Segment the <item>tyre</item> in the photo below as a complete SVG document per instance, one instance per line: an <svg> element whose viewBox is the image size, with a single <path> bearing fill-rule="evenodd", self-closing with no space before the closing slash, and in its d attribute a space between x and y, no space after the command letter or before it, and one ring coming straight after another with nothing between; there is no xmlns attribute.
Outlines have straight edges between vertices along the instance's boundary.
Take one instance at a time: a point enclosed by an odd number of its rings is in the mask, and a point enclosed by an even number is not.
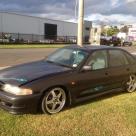
<svg viewBox="0 0 136 136"><path fill-rule="evenodd" d="M43 97L41 105L41 108L43 113L54 114L58 113L65 107L66 101L66 95L65 90L61 89L63 88L56 87L56 88L51 89L46 93L45 94Z"/></svg>
<svg viewBox="0 0 136 136"><path fill-rule="evenodd" d="M135 91L136 91L136 75L132 74L134 75L130 75L129 78L129 79L126 84L126 91L130 93L131 93Z"/></svg>

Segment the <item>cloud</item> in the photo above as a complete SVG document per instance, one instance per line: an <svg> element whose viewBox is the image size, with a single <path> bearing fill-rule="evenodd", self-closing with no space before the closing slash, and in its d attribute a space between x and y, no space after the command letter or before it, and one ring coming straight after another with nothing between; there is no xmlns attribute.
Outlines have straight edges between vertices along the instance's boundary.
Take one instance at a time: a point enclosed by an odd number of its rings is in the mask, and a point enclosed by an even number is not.
<svg viewBox="0 0 136 136"><path fill-rule="evenodd" d="M111 7L114 8L119 6L120 5L120 1L118 0L111 0Z"/></svg>
<svg viewBox="0 0 136 136"><path fill-rule="evenodd" d="M1 0L0 5L0 10L8 11L13 12L17 12L17 13L33 15L38 16L51 18L65 20L74 20L75 18L75 6L76 0ZM108 22L110 23L117 22L115 23L126 22L135 22L136 20L136 0L90 0L85 0L85 18L97 22L105 21L105 18L107 18Z"/></svg>
<svg viewBox="0 0 136 136"><path fill-rule="evenodd" d="M126 3L132 2L136 2L136 0L126 0Z"/></svg>
<svg viewBox="0 0 136 136"><path fill-rule="evenodd" d="M131 0L128 1L128 0L127 1L114 8L112 8L110 13L106 13L109 14L119 14L130 15L130 14L134 16L136 16L135 12L136 14L136 1L135 0L131 1L133 0L129 1Z"/></svg>
<svg viewBox="0 0 136 136"><path fill-rule="evenodd" d="M107 15L95 14L93 14L89 16L85 19L90 20L92 20L94 22L99 23L112 24L110 23L115 24L121 23L120 24L124 23L128 24L131 23L135 23L136 19L134 16L130 15L126 15L124 16L123 14L119 14Z"/></svg>

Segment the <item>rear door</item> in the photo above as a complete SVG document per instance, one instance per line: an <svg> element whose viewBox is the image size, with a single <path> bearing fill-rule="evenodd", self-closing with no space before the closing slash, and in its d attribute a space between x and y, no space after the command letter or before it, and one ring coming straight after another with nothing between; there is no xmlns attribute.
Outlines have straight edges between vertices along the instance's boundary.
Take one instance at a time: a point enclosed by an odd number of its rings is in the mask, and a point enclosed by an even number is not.
<svg viewBox="0 0 136 136"><path fill-rule="evenodd" d="M124 82L127 77L128 79L128 77L131 72L131 68L129 64L129 62L126 56L124 51L116 49L110 49L108 52L109 63L109 67L108 72L110 79L111 82L109 83L111 84L110 87L111 89L118 88L122 87L123 83Z"/></svg>

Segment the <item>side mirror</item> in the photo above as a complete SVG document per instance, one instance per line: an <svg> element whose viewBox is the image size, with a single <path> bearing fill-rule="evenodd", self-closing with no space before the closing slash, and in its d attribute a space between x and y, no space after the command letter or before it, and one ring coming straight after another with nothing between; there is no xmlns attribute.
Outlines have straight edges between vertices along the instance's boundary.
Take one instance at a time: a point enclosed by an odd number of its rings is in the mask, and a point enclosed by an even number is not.
<svg viewBox="0 0 136 136"><path fill-rule="evenodd" d="M82 70L85 71L91 71L92 69L92 67L90 66L83 66Z"/></svg>

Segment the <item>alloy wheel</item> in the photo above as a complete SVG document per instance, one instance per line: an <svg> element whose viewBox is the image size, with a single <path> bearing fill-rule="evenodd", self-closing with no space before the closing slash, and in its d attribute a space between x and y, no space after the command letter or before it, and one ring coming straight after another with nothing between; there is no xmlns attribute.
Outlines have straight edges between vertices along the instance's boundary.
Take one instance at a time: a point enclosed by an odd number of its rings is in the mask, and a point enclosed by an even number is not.
<svg viewBox="0 0 136 136"><path fill-rule="evenodd" d="M64 108L66 101L66 96L65 91L61 88L53 88L55 89L51 89L44 97L42 101L42 111L45 113L54 114L59 112Z"/></svg>
<svg viewBox="0 0 136 136"><path fill-rule="evenodd" d="M132 92L136 91L136 75L130 75L129 79L127 83L127 92L132 93Z"/></svg>

